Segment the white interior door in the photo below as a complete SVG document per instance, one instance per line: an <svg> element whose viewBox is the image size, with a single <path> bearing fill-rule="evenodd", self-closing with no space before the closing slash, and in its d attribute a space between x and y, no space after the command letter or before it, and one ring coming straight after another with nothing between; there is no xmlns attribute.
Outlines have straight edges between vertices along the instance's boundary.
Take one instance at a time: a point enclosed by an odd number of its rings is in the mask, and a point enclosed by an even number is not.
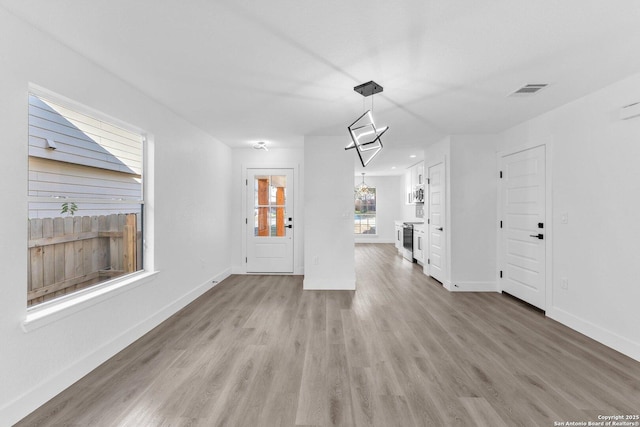
<svg viewBox="0 0 640 427"><path fill-rule="evenodd" d="M545 255L546 227L545 146L541 146L501 157L502 180L500 180L501 202L501 256L500 263L502 274L501 289L541 309L545 310L546 276L546 260Z"/></svg>
<svg viewBox="0 0 640 427"><path fill-rule="evenodd" d="M428 249L429 275L444 284L445 276L446 253L445 248L445 211L446 207L445 202L445 184L444 163L439 163L430 167L428 171L429 175L428 187L429 203L429 222L428 226L429 240Z"/></svg>
<svg viewBox="0 0 640 427"><path fill-rule="evenodd" d="M293 214L293 169L247 169L247 245L246 268L247 272L260 273L293 273L293 235L294 231Z"/></svg>

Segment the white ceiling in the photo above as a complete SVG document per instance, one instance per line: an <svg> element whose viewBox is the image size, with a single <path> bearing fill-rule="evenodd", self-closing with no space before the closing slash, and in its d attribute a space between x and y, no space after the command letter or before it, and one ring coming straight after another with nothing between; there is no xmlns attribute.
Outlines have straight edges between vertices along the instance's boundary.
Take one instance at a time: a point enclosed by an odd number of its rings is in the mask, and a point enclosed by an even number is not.
<svg viewBox="0 0 640 427"><path fill-rule="evenodd" d="M384 87L384 92L373 97L377 123L390 125L381 154L367 168L368 174L396 172L415 162L408 155L450 133L496 133L640 70L640 2L636 0L406 0L402 1L362 0L195 0L187 1L151 0L0 0L0 5L124 79L229 146L244 147L263 139L272 147L301 146L304 135L343 135L348 143L346 127L372 103L353 91L354 86L373 79ZM532 97L518 98L506 96L526 83L550 83L549 87Z"/></svg>

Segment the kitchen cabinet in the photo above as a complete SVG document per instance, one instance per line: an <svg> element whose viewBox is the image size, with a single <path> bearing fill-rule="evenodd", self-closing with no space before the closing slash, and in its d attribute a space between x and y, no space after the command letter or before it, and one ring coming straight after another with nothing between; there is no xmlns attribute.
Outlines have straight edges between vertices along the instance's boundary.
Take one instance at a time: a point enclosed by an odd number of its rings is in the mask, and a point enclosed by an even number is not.
<svg viewBox="0 0 640 427"><path fill-rule="evenodd" d="M424 162L420 162L407 169L405 176L405 203L409 204L424 203L424 186L425 182L424 173Z"/></svg>
<svg viewBox="0 0 640 427"><path fill-rule="evenodd" d="M425 229L424 224L414 224L413 245L413 257L420 265L424 265L425 243Z"/></svg>
<svg viewBox="0 0 640 427"><path fill-rule="evenodd" d="M403 247L403 230L402 225L404 224L400 221L395 221L395 246L398 251L402 251Z"/></svg>
<svg viewBox="0 0 640 427"><path fill-rule="evenodd" d="M414 204L414 198L413 200L414 195L413 190L413 176L411 168L406 171L405 176L405 204Z"/></svg>

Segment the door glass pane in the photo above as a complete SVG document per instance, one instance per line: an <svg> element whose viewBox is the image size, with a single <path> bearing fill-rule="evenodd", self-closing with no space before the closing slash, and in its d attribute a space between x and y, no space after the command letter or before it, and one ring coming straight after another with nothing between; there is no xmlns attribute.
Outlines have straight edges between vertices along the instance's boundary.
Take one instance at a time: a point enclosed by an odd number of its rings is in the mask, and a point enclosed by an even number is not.
<svg viewBox="0 0 640 427"><path fill-rule="evenodd" d="M270 193L271 197L270 203L276 205L285 205L286 189L286 176L276 175L278 176L271 176L271 189Z"/></svg>
<svg viewBox="0 0 640 427"><path fill-rule="evenodd" d="M286 175L273 175L271 176L255 176L254 183L254 236L259 237L286 237L285 218L286 214L285 210L286 198Z"/></svg>

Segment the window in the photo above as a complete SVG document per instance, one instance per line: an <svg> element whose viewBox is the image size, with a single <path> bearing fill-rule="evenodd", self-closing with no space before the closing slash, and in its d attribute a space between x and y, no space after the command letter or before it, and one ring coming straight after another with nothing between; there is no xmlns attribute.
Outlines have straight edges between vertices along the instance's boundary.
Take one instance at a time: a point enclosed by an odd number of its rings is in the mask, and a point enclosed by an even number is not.
<svg viewBox="0 0 640 427"><path fill-rule="evenodd" d="M138 132L132 132L113 120L105 121L97 113L85 114L86 109L64 102L29 94L29 111L28 250L28 284L27 305L33 306L115 278L130 274L143 269L143 155L144 137Z"/></svg>
<svg viewBox="0 0 640 427"><path fill-rule="evenodd" d="M367 186L364 181L355 188L355 213L354 220L355 226L354 230L355 234L376 234L376 188Z"/></svg>

